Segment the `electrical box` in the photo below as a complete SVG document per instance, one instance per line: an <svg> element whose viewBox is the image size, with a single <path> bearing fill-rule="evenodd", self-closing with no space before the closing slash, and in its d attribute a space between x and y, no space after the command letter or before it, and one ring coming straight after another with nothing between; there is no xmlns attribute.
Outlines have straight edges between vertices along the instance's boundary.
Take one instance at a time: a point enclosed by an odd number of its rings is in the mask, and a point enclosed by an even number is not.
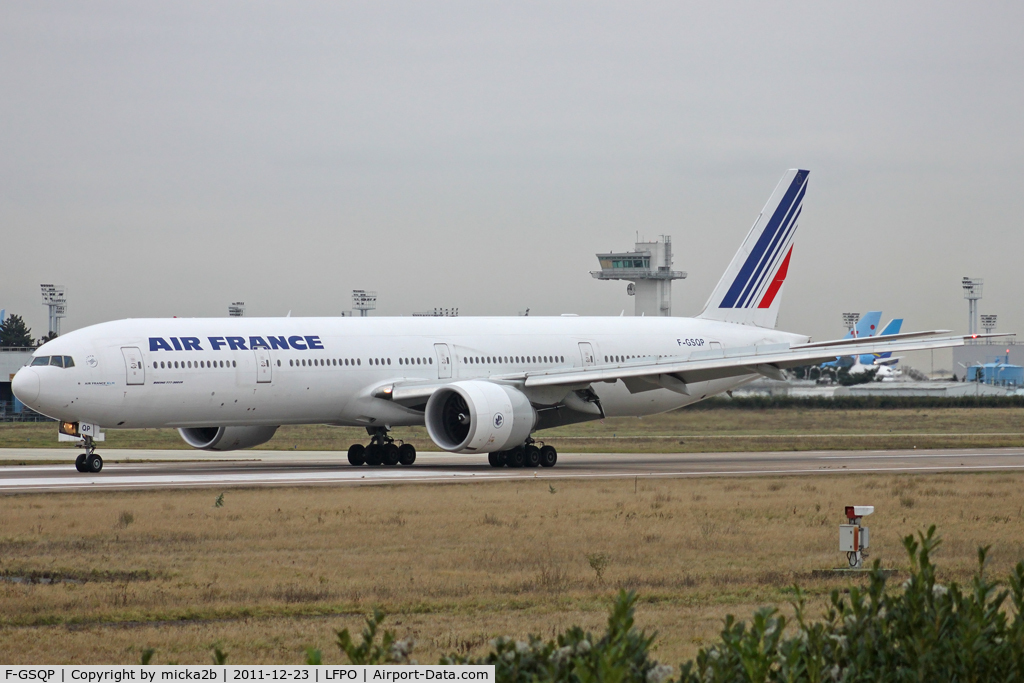
<svg viewBox="0 0 1024 683"><path fill-rule="evenodd" d="M854 552L858 550L859 541L858 537L858 525L847 524L839 525L839 550L842 552Z"/></svg>
<svg viewBox="0 0 1024 683"><path fill-rule="evenodd" d="M869 528L851 524L840 525L839 546L840 552L852 552L861 551L869 547Z"/></svg>

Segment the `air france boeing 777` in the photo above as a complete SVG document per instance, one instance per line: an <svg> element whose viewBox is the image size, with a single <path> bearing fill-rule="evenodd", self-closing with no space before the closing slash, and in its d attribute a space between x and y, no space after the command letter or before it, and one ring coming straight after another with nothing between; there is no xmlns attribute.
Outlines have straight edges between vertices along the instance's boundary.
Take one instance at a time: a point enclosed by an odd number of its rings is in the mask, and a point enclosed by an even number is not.
<svg viewBox="0 0 1024 683"><path fill-rule="evenodd" d="M85 451L75 463L80 472L99 472L104 464L94 448L100 428L177 428L183 439L194 448L221 451L254 447L271 439L279 425L316 423L366 427L370 445L354 444L347 453L351 465L413 465L417 451L409 444L398 446L388 432L395 426L425 425L433 442L446 452L487 455L492 467L554 466L558 455L552 446L538 448L531 436L538 430L611 416L642 416L671 410L735 388L761 376L782 378L782 369L831 360L836 356L961 346L964 337L934 337L939 331L810 343L809 336L774 330L807 186L808 171L793 169L784 175L698 317L308 318L132 319L103 323L73 331L43 345L13 379L13 392L25 405L61 421L61 432L81 439Z"/></svg>

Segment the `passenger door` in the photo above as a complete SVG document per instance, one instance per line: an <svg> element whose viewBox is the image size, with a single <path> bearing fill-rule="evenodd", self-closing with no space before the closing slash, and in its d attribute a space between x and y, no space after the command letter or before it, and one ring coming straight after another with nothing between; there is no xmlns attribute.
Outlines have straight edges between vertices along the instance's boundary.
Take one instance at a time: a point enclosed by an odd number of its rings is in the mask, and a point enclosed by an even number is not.
<svg viewBox="0 0 1024 683"><path fill-rule="evenodd" d="M144 385L145 381L145 371L141 351L136 347L122 347L122 353L124 357L126 368L126 380L127 385Z"/></svg>
<svg viewBox="0 0 1024 683"><path fill-rule="evenodd" d="M257 372L257 383L270 383L272 380L272 363L269 349L263 348L253 348L256 360Z"/></svg>
<svg viewBox="0 0 1024 683"><path fill-rule="evenodd" d="M583 367L590 367L596 365L596 358L593 349L592 344L587 342L580 342L579 347L583 364Z"/></svg>
<svg viewBox="0 0 1024 683"><path fill-rule="evenodd" d="M447 344L434 344L437 362L438 379L452 378L451 359L449 349Z"/></svg>

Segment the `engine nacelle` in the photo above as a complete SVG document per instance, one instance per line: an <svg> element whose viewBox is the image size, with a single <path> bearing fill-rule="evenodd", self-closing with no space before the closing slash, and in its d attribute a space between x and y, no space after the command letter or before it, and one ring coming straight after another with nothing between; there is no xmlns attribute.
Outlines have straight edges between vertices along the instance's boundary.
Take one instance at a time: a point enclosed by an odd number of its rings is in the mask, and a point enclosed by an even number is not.
<svg viewBox="0 0 1024 683"><path fill-rule="evenodd" d="M278 427L274 426L236 427L208 427L178 428L179 433L186 443L196 449L215 451L228 451L249 448L265 443L273 437Z"/></svg>
<svg viewBox="0 0 1024 683"><path fill-rule="evenodd" d="M428 433L435 444L446 451L458 453L486 453L511 449L522 444L533 430L537 416L527 397L515 388L486 381L470 381L455 382L435 391L427 402L425 420Z"/></svg>

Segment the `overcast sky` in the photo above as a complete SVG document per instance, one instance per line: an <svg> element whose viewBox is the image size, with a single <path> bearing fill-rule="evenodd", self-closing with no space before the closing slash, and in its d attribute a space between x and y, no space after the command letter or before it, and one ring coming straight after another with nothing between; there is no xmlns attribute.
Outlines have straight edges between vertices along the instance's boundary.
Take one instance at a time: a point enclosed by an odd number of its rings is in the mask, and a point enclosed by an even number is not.
<svg viewBox="0 0 1024 683"><path fill-rule="evenodd" d="M464 315L560 314L617 315L634 307L622 284L594 281L595 251L631 249L636 235L672 234L678 267L690 275L674 286L674 315L693 315L701 307L783 172L792 166L810 169L810 183L782 305L780 327L828 339L842 334L840 312L877 308L906 318L905 330L944 327L967 331L961 276L984 277L983 312L1000 314L1000 329L1024 332L1020 278L1024 207L1024 57L1021 3L663 3L297 2L49 3L0 3L0 223L3 235L0 307L24 315L37 335L47 331L38 283L66 284L70 304L64 330L125 316L223 316L230 301L245 300L249 315L334 315L349 308L352 288L376 289L381 316L456 305Z"/></svg>

